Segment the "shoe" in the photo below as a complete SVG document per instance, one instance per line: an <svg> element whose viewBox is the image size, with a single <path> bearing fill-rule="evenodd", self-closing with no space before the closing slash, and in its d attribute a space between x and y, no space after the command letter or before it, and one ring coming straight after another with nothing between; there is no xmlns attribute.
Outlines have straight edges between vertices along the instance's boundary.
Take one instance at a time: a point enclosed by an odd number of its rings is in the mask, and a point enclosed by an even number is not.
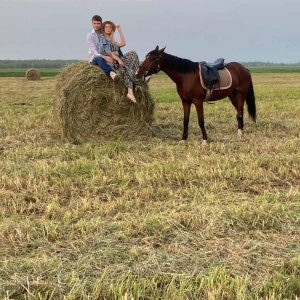
<svg viewBox="0 0 300 300"><path fill-rule="evenodd" d="M111 71L109 75L114 81L114 77L115 78L117 74L113 71Z"/></svg>
<svg viewBox="0 0 300 300"><path fill-rule="evenodd" d="M149 83L149 82L151 78L151 76L145 76L144 79L145 82L148 83Z"/></svg>
<svg viewBox="0 0 300 300"><path fill-rule="evenodd" d="M112 71L110 73L110 77L112 78L114 83L119 83L120 81L120 75Z"/></svg>
<svg viewBox="0 0 300 300"><path fill-rule="evenodd" d="M127 94L127 98L132 102L136 104L137 103L136 99L134 95Z"/></svg>
<svg viewBox="0 0 300 300"><path fill-rule="evenodd" d="M116 74L113 79L113 81L116 85L117 84L121 81L121 78L119 74Z"/></svg>

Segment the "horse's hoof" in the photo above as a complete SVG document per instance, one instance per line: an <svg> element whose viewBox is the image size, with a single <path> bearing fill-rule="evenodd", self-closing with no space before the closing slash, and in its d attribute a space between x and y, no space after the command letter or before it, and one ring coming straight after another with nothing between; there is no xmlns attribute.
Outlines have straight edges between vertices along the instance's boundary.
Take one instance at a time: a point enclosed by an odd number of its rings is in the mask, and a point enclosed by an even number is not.
<svg viewBox="0 0 300 300"><path fill-rule="evenodd" d="M241 138L243 135L243 131L240 129L238 129L238 136Z"/></svg>
<svg viewBox="0 0 300 300"><path fill-rule="evenodd" d="M182 139L178 142L181 144L186 143L188 141L186 139Z"/></svg>
<svg viewBox="0 0 300 300"><path fill-rule="evenodd" d="M202 140L201 145L202 146L206 146L207 144L207 140Z"/></svg>

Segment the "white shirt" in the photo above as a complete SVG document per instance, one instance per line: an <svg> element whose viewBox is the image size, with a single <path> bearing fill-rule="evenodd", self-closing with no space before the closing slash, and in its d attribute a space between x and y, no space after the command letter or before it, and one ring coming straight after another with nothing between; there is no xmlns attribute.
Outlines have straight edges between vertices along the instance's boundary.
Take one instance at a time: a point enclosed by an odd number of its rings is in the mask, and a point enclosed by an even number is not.
<svg viewBox="0 0 300 300"><path fill-rule="evenodd" d="M100 54L98 51L100 43L97 34L94 29L89 33L88 32L87 38L87 42L89 46L88 55L89 53L89 62L91 62L95 56L100 56Z"/></svg>

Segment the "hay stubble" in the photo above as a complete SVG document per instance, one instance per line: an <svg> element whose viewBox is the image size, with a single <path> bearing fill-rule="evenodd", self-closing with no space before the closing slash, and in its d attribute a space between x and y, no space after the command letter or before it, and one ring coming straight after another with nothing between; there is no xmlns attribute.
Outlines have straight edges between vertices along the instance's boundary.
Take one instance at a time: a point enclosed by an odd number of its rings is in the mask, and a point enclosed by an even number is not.
<svg viewBox="0 0 300 300"><path fill-rule="evenodd" d="M205 107L207 126L210 142L206 148L199 148L200 133L194 111L191 117L191 132L189 142L183 145L176 142L181 136L182 108L173 84L164 78L151 78L150 88L156 102L155 119L153 126L156 136L133 141L118 138L100 143L69 144L57 139L52 128L51 95L48 90L55 90L56 79L44 79L42 83L11 79L0 79L1 97L1 128L0 227L0 293L2 298L24 298L55 299L59 298L126 299L293 299L299 296L300 236L299 202L300 198L299 123L299 91L292 86L299 85L299 75L286 75L273 86L272 75L254 74L254 79L258 110L258 120L255 126L246 117L244 140L237 139L235 110L227 100ZM23 101L34 105L30 106L10 105ZM278 112L274 106L282 107ZM286 94L287 87L292 91Z"/></svg>

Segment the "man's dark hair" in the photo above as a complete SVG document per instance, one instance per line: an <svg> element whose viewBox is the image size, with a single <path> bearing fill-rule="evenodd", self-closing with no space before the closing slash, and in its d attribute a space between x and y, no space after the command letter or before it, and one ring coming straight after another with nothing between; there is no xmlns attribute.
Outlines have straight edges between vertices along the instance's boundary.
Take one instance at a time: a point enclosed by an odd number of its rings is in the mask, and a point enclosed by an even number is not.
<svg viewBox="0 0 300 300"><path fill-rule="evenodd" d="M95 15L92 17L92 21L100 21L102 24L102 20L101 16L97 15Z"/></svg>

